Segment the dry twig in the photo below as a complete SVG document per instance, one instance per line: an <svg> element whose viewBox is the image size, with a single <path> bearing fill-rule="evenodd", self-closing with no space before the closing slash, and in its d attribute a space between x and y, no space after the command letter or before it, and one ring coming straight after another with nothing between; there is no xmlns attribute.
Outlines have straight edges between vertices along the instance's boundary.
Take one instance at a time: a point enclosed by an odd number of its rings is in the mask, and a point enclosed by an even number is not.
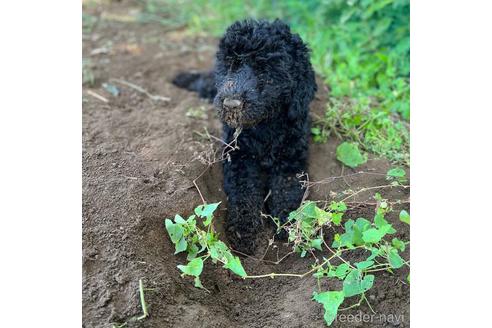
<svg viewBox="0 0 492 328"><path fill-rule="evenodd" d="M93 97L99 100L105 102L103 103L107 103L110 102L106 98L91 90L87 90L87 93Z"/></svg>
<svg viewBox="0 0 492 328"><path fill-rule="evenodd" d="M124 80L118 79L112 78L114 79L110 79L110 81L118 83L124 85L144 94L154 101L161 101L168 102L172 99L171 98L163 96L150 94L150 92L139 86Z"/></svg>
<svg viewBox="0 0 492 328"><path fill-rule="evenodd" d="M206 133L209 139L213 139L221 142L224 146L221 156L218 158L216 158L217 150L213 148L213 145L211 145L211 150L202 153L192 159L192 161L197 160L208 166L193 180L193 184L197 190L202 200L203 204L207 204L207 203L197 183L198 179L202 177L209 168L214 164L226 160L230 160L230 153L238 149L237 140L242 130L241 126L235 131L233 140L228 143L217 137L210 135L206 129Z"/></svg>

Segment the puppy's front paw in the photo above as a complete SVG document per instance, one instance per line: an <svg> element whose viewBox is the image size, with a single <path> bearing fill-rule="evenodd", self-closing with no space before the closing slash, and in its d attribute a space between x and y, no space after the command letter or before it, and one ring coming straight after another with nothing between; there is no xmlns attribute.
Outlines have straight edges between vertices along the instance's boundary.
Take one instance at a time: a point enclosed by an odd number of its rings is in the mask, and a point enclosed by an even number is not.
<svg viewBox="0 0 492 328"><path fill-rule="evenodd" d="M233 249L242 253L249 255L253 255L256 248L255 237L254 235L246 233L240 234L242 233L231 227L229 227L227 235L230 244Z"/></svg>

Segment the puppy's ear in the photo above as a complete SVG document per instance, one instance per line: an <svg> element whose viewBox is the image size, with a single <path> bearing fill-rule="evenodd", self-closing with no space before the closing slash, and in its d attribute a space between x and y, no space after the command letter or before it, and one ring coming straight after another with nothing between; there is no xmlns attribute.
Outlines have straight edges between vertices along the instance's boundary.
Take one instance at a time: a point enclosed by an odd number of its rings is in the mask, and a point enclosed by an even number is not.
<svg viewBox="0 0 492 328"><path fill-rule="evenodd" d="M291 102L288 111L288 115L289 119L294 120L302 118L307 116L310 102L312 101L317 90L314 72L311 65L309 57L309 51L298 35L292 35L291 43L294 48L294 63L293 65L294 77Z"/></svg>
<svg viewBox="0 0 492 328"><path fill-rule="evenodd" d="M309 109L309 104L313 99L317 88L316 83L313 75L313 79L306 78L299 80L293 90L293 94L288 112L288 117L292 120L296 120L307 116Z"/></svg>

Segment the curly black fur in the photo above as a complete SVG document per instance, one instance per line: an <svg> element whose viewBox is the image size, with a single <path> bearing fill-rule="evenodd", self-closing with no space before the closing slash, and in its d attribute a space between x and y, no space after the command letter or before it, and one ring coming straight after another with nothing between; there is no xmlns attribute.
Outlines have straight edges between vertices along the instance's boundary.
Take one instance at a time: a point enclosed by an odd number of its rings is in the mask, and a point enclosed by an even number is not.
<svg viewBox="0 0 492 328"><path fill-rule="evenodd" d="M219 44L213 78L209 73L180 73L173 82L177 85L198 92L202 97L211 98L223 122L223 137L226 142L232 142L236 128L243 128L237 140L239 149L231 153L230 161L224 161L224 188L228 198L228 218L226 222L227 234L233 248L251 254L255 248L255 236L261 226L260 211L265 211L285 223L288 213L299 206L304 192L296 175L306 171L308 152L309 120L308 116L309 106L317 89L314 73L309 58L309 50L297 34L292 34L288 25L279 20L269 21L245 20L232 24L226 31ZM264 200L270 191L265 205ZM284 232L281 237L287 237Z"/></svg>

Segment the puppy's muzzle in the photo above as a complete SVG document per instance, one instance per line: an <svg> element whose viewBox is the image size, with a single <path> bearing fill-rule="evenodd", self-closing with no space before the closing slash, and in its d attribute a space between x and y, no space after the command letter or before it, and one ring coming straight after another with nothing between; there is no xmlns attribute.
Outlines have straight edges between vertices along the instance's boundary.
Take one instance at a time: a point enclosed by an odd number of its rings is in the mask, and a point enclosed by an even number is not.
<svg viewBox="0 0 492 328"><path fill-rule="evenodd" d="M242 116L243 103L241 100L230 98L225 98L222 105L223 109L223 119L229 126L233 127L237 127L241 122Z"/></svg>

